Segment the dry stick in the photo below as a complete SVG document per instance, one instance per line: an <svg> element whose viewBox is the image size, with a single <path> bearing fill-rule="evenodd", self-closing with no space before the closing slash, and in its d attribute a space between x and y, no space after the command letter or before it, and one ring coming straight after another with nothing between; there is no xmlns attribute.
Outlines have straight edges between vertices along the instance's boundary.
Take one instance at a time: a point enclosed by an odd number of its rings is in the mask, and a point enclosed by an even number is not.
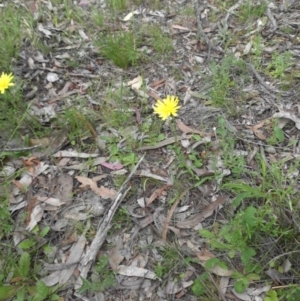
<svg viewBox="0 0 300 301"><path fill-rule="evenodd" d="M122 201L125 197L131 187L127 187L127 183L128 183L140 164L144 158L145 153L140 159L130 174L122 185L117 194L109 210L99 226L97 232L93 241L88 251L82 259L80 264L81 268L81 277L86 278L88 272L92 264L95 260L97 254L100 248L104 242L106 238L107 233L111 226L111 222L117 209ZM121 192L125 189L124 193Z"/></svg>

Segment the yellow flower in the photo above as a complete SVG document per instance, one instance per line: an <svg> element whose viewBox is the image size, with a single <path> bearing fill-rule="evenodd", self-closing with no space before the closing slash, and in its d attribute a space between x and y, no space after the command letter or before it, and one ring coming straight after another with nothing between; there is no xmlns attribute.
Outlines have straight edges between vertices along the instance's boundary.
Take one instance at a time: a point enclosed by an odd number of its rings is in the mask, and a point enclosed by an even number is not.
<svg viewBox="0 0 300 301"><path fill-rule="evenodd" d="M177 116L177 113L178 109L182 106L178 106L179 99L175 96L172 96L168 95L165 99L161 100L157 100L157 102L153 108L154 109L154 113L159 115L159 117L163 120L165 120L172 115L173 116Z"/></svg>
<svg viewBox="0 0 300 301"><path fill-rule="evenodd" d="M4 94L5 90L9 88L9 86L14 86L14 83L11 83L12 79L13 81L13 77L11 73L10 74L6 74L2 72L2 75L0 77L0 93L3 94Z"/></svg>

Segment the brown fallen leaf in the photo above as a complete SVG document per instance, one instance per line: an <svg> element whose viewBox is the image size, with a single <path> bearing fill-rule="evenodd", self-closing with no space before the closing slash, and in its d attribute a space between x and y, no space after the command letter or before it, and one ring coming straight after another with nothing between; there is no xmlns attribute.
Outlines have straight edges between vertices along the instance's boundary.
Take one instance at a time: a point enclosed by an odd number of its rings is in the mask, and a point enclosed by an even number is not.
<svg viewBox="0 0 300 301"><path fill-rule="evenodd" d="M40 205L36 205L33 209L30 215L30 221L27 227L26 228L27 231L31 231L41 220L43 216L44 210L42 206Z"/></svg>
<svg viewBox="0 0 300 301"><path fill-rule="evenodd" d="M261 122L256 125L250 126L245 126L250 129L251 129L255 136L261 140L266 140L266 138L262 131L258 129L260 129L265 123L265 120L262 120Z"/></svg>
<svg viewBox="0 0 300 301"><path fill-rule="evenodd" d="M179 228L183 228L186 229L191 228L197 225L201 222L206 218L212 215L215 209L220 205L224 203L227 198L226 196L222 195L209 205L200 213L193 216L193 217L186 220L177 222L176 226Z"/></svg>
<svg viewBox="0 0 300 301"><path fill-rule="evenodd" d="M31 214L37 202L37 197L32 197L34 198L30 198L32 199L28 201L27 214L26 221L26 225L28 226L30 222L31 218Z"/></svg>
<svg viewBox="0 0 300 301"><path fill-rule="evenodd" d="M12 180L12 183L18 187L21 192L25 193L26 191L26 189L23 184L16 180Z"/></svg>
<svg viewBox="0 0 300 301"><path fill-rule="evenodd" d="M120 239L119 239L116 244L116 245L111 251L109 255L109 264L113 271L117 271L119 264L123 261L124 257L121 253L120 249L123 248L122 240Z"/></svg>
<svg viewBox="0 0 300 301"><path fill-rule="evenodd" d="M296 115L289 112L288 112L280 111L282 112L278 112L272 115L272 118L286 118L293 121L294 122L297 129L300 130L300 118L296 116Z"/></svg>
<svg viewBox="0 0 300 301"><path fill-rule="evenodd" d="M187 126L183 123L181 121L177 120L176 122L179 129L184 133L188 133L199 134L199 135L204 137L207 136L213 136L216 134L212 133L205 133L199 130L191 128Z"/></svg>
<svg viewBox="0 0 300 301"><path fill-rule="evenodd" d="M186 189L178 198L174 203L170 209L168 213L166 218L165 218L163 230L162 235L163 241L166 242L168 227L169 229L169 223L174 212L179 202L189 190L190 189Z"/></svg>
<svg viewBox="0 0 300 301"><path fill-rule="evenodd" d="M98 187L96 182L95 182L91 179L81 176L76 176L78 177L74 177L82 184L80 187L89 186L91 190L104 199L114 199L117 193L114 189L110 189L103 186Z"/></svg>
<svg viewBox="0 0 300 301"><path fill-rule="evenodd" d="M48 147L50 142L50 139L49 138L45 138L35 139L33 138L29 140L30 146L34 146L39 145L43 147Z"/></svg>
<svg viewBox="0 0 300 301"><path fill-rule="evenodd" d="M172 186L170 185L164 185L162 188L158 189L155 190L147 201L146 206L149 206L155 199L160 197L163 191Z"/></svg>

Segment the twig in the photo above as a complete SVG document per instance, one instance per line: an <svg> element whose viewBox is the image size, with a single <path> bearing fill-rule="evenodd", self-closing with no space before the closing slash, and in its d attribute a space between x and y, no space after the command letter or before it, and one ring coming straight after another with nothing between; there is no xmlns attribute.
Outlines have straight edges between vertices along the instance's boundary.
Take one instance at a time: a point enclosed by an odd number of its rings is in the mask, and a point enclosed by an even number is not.
<svg viewBox="0 0 300 301"><path fill-rule="evenodd" d="M176 138L175 137L171 137L164 140L153 146L144 146L137 149L137 151L153 150L156 149L166 146L170 144L172 144L176 142ZM185 137L177 137L177 140L189 139L191 137L187 136Z"/></svg>
<svg viewBox="0 0 300 301"><path fill-rule="evenodd" d="M127 184L130 180L133 175L136 171L144 158L145 153L138 162L119 190L114 201L113 202L106 215L99 225L97 232L89 250L81 260L79 269L81 270L81 278L86 278L90 268L92 264L95 260L97 254L100 248L104 242L106 238L107 233L111 226L111 221L114 216L117 209L122 201L125 197L128 192L131 188L130 185L128 188Z"/></svg>
<svg viewBox="0 0 300 301"><path fill-rule="evenodd" d="M18 152L29 151L37 148L42 146L40 143L39 145L35 145L30 147L12 148L11 149L9 148L5 148L2 150L0 150L0 153L5 152Z"/></svg>

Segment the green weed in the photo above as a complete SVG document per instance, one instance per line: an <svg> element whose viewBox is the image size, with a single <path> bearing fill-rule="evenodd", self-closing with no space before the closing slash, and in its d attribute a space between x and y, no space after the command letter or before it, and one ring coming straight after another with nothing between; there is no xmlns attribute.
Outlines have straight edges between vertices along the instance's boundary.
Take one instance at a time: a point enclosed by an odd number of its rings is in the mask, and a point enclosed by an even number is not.
<svg viewBox="0 0 300 301"><path fill-rule="evenodd" d="M168 34L164 33L158 24L153 24L142 28L142 34L149 35L149 41L151 46L154 50L155 51L160 54L166 54L172 51L174 47L173 46L173 42L172 38L170 38Z"/></svg>
<svg viewBox="0 0 300 301"><path fill-rule="evenodd" d="M96 43L99 48L99 53L113 62L113 63L122 68L126 69L127 67L136 65L141 57L141 53L137 49L138 45L136 37L133 33L129 32L119 32L121 33L102 35L97 39Z"/></svg>
<svg viewBox="0 0 300 301"><path fill-rule="evenodd" d="M23 11L15 5L11 4L5 3L3 7L0 8L1 15L0 28L1 33L0 38L0 55L1 59L0 64L0 70L11 71L11 67L12 59L17 57L20 46L21 45L22 29L24 25L24 11Z"/></svg>
<svg viewBox="0 0 300 301"><path fill-rule="evenodd" d="M242 88L249 80L249 78L244 64L242 61L235 59L231 54L222 60L218 66L214 61L211 65L211 75L206 79L211 86L209 93L210 99L207 103L216 106L221 107L225 107L229 113L234 114L236 113L236 105L242 98L241 92Z"/></svg>
<svg viewBox="0 0 300 301"><path fill-rule="evenodd" d="M268 64L266 68L268 74L275 78L277 78L284 79L286 76L286 72L287 68L293 65L291 53L288 50L287 52L281 53L275 52L272 54L272 58L270 62Z"/></svg>
<svg viewBox="0 0 300 301"><path fill-rule="evenodd" d="M22 254L20 257L14 252L13 248L10 248L2 243L0 246L0 255L1 259L0 264L1 268L0 279L0 300L9 300L14 297L18 300L23 301L27 300L32 301L54 300L58 300L59 296L57 294L58 286L51 287L47 287L43 282L36 279L37 273L40 269L37 262L34 260L35 256L31 254L37 254L39 251L45 254L47 249L43 239L48 233L51 227L45 227L40 230L37 226L31 234L31 236L23 240L18 246L22 250ZM10 279L9 284L6 283L7 279Z"/></svg>
<svg viewBox="0 0 300 301"><path fill-rule="evenodd" d="M239 11L237 14L240 22L252 22L254 19L261 18L264 14L267 8L267 4L268 3L264 2L260 4L254 4L253 1L248 0L248 1L239 7Z"/></svg>
<svg viewBox="0 0 300 301"><path fill-rule="evenodd" d="M124 11L127 7L127 0L107 0L105 1L109 4L113 11Z"/></svg>

